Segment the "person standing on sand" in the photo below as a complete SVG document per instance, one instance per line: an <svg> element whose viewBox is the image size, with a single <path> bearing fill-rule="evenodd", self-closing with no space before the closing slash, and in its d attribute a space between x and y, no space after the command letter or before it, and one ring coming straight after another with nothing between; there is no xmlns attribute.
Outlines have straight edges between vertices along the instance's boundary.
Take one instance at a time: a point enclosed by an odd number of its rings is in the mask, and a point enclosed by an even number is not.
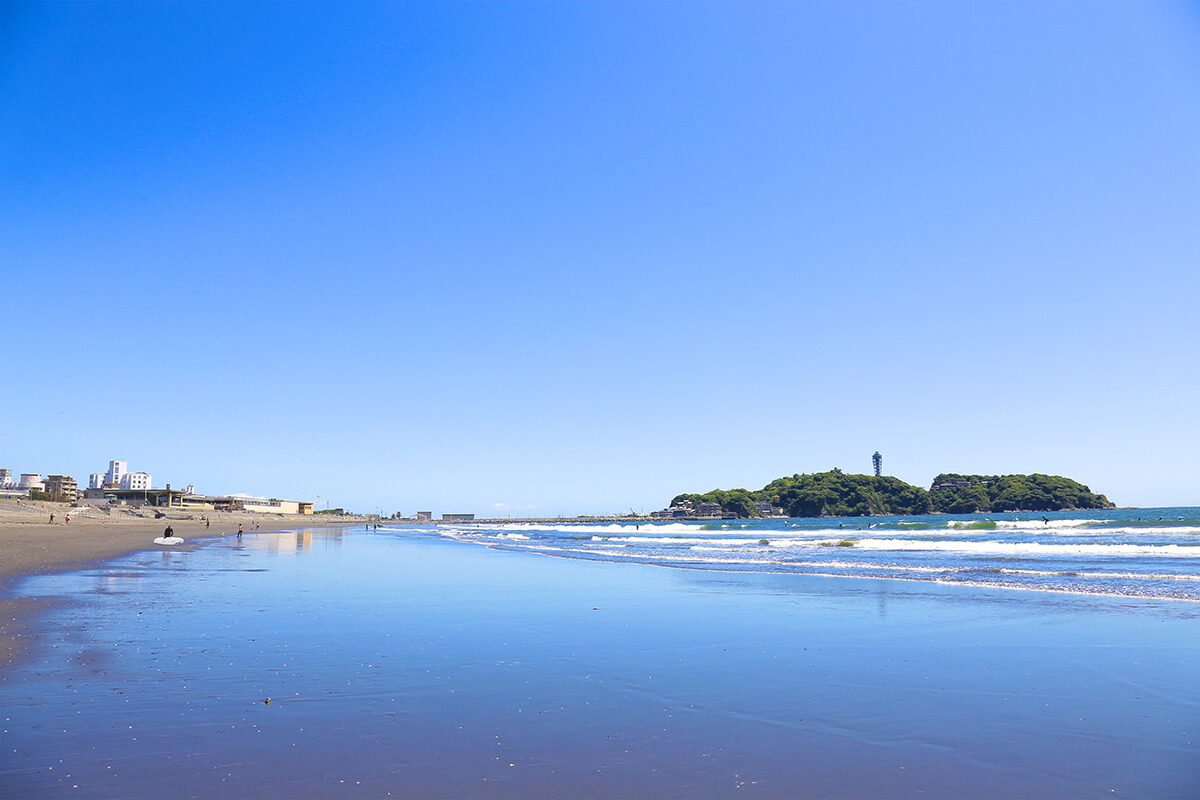
<svg viewBox="0 0 1200 800"><path fill-rule="evenodd" d="M54 522L55 514L51 512L49 521L52 525Z"/></svg>
<svg viewBox="0 0 1200 800"><path fill-rule="evenodd" d="M243 529L241 524L240 523L238 528L237 535L237 536L239 540L242 538L243 534Z"/></svg>
<svg viewBox="0 0 1200 800"><path fill-rule="evenodd" d="M65 518L65 524L69 524L70 519L70 515L66 513Z"/></svg>

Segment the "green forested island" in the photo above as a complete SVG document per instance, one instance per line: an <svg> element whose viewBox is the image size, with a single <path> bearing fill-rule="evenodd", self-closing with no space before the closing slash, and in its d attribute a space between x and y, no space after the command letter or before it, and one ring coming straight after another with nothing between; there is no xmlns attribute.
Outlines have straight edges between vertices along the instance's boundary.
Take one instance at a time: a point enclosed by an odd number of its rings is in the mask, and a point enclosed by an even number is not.
<svg viewBox="0 0 1200 800"><path fill-rule="evenodd" d="M893 477L847 474L835 469L827 472L778 478L756 492L744 489L716 490L703 494L680 494L672 500L671 507L697 510L707 503L709 511L718 504L722 513L751 517L779 513L791 517L915 515L919 514L1100 509L1115 507L1104 495L1092 493L1088 487L1068 478L1042 474L992 476L939 474L928 491Z"/></svg>

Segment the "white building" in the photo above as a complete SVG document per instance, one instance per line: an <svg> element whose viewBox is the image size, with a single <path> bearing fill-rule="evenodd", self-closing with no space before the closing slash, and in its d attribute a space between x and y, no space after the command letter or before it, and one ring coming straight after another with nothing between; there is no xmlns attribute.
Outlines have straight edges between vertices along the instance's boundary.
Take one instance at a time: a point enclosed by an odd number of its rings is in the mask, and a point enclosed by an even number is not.
<svg viewBox="0 0 1200 800"><path fill-rule="evenodd" d="M44 491L45 485L43 480L40 474L27 473L23 473L20 478L19 487L22 489L38 491Z"/></svg>
<svg viewBox="0 0 1200 800"><path fill-rule="evenodd" d="M236 493L214 499L214 506L218 509L241 510L265 513L295 514L313 514L314 508L312 502L284 500L252 496L242 493Z"/></svg>
<svg viewBox="0 0 1200 800"><path fill-rule="evenodd" d="M149 490L151 487L151 474L143 472L124 472L121 476L119 484L120 489L133 491L142 490Z"/></svg>
<svg viewBox="0 0 1200 800"><path fill-rule="evenodd" d="M91 473L89 478L88 489L99 489L103 488L106 475L105 473Z"/></svg>
<svg viewBox="0 0 1200 800"><path fill-rule="evenodd" d="M104 485L109 486L118 487L122 487L122 477L127 471L127 461L109 461L108 471L104 480Z"/></svg>

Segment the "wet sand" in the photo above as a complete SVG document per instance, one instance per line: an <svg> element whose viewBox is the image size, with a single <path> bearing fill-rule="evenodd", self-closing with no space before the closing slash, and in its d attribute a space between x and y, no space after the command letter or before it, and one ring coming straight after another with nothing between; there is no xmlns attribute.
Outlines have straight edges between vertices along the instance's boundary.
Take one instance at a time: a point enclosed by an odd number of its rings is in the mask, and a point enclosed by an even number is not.
<svg viewBox="0 0 1200 800"><path fill-rule="evenodd" d="M46 604L38 601L7 596L14 582L29 576L88 567L112 558L141 550L160 549L153 541L170 523L176 535L186 540L176 547L185 549L222 534L236 534L239 523L245 531L288 529L312 525L314 517L261 514L245 512L210 512L166 510L167 518L157 519L149 509L132 512L69 512L67 504L0 499L0 667L22 656L31 634L28 623ZM323 515L319 518L322 526L337 524ZM356 517L347 517L343 524L361 524ZM210 516L211 525L204 524L201 515Z"/></svg>

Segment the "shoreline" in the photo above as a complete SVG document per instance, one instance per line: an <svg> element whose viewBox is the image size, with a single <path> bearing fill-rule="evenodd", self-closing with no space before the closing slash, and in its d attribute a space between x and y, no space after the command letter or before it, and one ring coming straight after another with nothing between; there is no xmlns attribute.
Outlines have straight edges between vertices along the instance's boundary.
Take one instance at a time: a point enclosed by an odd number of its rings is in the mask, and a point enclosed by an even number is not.
<svg viewBox="0 0 1200 800"><path fill-rule="evenodd" d="M158 519L127 512L112 517L101 513L82 514L76 512L70 524L64 521L69 505L59 503L0 500L0 671L27 655L30 642L35 638L36 617L49 606L47 601L15 596L12 588L23 579L39 575L91 568L109 560L139 552L163 549L153 541L169 523L186 542L174 549L187 550L202 541L236 533L239 522L248 534L310 527L333 528L365 524L365 518L270 514L250 512L202 512L170 510L171 518ZM209 515L212 525L207 527L201 516ZM55 523L47 521L53 512Z"/></svg>

